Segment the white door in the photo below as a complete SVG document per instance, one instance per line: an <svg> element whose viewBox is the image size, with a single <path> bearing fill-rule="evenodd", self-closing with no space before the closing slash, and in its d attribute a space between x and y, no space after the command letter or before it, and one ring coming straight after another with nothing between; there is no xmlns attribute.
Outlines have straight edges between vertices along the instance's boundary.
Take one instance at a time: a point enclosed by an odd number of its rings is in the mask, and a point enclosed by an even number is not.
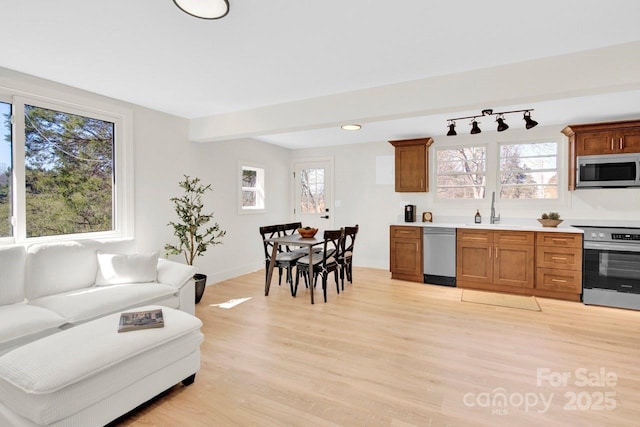
<svg viewBox="0 0 640 427"><path fill-rule="evenodd" d="M333 228L333 163L332 159L313 160L295 161L294 166L294 210L296 221L302 222L303 227L308 226L325 230Z"/></svg>

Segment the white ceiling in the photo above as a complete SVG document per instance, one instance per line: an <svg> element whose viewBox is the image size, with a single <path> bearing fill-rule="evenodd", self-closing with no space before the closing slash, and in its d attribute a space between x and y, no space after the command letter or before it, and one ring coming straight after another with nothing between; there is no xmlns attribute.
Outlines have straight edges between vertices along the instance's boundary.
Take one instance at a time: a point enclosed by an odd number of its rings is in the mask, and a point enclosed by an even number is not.
<svg viewBox="0 0 640 427"><path fill-rule="evenodd" d="M540 0L526 3L509 0L451 0L443 1L403 0L392 2L377 0L230 0L230 14L221 20L199 20L181 12L170 0L112 0L101 2L81 0L0 0L3 36L0 40L1 66L190 119L210 117L381 86L595 49L640 40L640 2L633 0ZM445 114L366 122L360 132L345 132L321 122L302 130L253 135L260 140L292 148L383 140L446 133L446 118L476 114L480 111L450 111ZM494 109L535 108L534 119L545 125L614 118L638 117L640 113L640 88L633 90L520 105L486 105ZM508 116L511 127L523 125L519 116ZM458 123L458 132L466 132L466 123ZM486 119L483 130L495 127Z"/></svg>

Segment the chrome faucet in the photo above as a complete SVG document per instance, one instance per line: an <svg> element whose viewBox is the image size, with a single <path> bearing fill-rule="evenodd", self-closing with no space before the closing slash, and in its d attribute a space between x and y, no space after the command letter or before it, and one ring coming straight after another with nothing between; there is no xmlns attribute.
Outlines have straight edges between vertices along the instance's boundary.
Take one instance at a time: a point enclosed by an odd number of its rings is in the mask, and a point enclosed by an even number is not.
<svg viewBox="0 0 640 427"><path fill-rule="evenodd" d="M495 211L495 192L496 191L492 192L491 210L490 219L490 223L493 224L500 221L500 213L496 218Z"/></svg>

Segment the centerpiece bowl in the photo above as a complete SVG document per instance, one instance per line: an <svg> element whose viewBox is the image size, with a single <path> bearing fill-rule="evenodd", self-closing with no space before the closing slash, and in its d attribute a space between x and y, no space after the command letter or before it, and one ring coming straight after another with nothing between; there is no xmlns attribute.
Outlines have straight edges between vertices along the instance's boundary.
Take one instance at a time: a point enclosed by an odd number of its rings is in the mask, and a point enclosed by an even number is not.
<svg viewBox="0 0 640 427"><path fill-rule="evenodd" d="M304 227L302 228L298 228L297 231L299 235L303 238L310 238L314 237L318 230L317 228L308 227Z"/></svg>

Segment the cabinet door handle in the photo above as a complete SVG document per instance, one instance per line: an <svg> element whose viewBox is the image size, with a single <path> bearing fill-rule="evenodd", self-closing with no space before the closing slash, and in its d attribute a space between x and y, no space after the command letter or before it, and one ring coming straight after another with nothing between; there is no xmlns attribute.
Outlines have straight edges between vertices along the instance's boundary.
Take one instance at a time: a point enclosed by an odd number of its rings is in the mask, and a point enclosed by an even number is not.
<svg viewBox="0 0 640 427"><path fill-rule="evenodd" d="M565 257L560 257L552 256L552 258L551 256L552 260L561 260L565 261L568 259Z"/></svg>
<svg viewBox="0 0 640 427"><path fill-rule="evenodd" d="M492 248L493 247L489 246L489 258L493 257L492 256Z"/></svg>
<svg viewBox="0 0 640 427"><path fill-rule="evenodd" d="M623 137L620 137L619 140L619 149L622 150L623 148Z"/></svg>
<svg viewBox="0 0 640 427"><path fill-rule="evenodd" d="M568 282L566 280L558 279L553 279L550 281L560 283L564 283Z"/></svg>
<svg viewBox="0 0 640 427"><path fill-rule="evenodd" d="M611 151L615 150L614 149L614 138L611 138Z"/></svg>
<svg viewBox="0 0 640 427"><path fill-rule="evenodd" d="M495 258L498 259L499 257L499 248L496 247L495 252Z"/></svg>

